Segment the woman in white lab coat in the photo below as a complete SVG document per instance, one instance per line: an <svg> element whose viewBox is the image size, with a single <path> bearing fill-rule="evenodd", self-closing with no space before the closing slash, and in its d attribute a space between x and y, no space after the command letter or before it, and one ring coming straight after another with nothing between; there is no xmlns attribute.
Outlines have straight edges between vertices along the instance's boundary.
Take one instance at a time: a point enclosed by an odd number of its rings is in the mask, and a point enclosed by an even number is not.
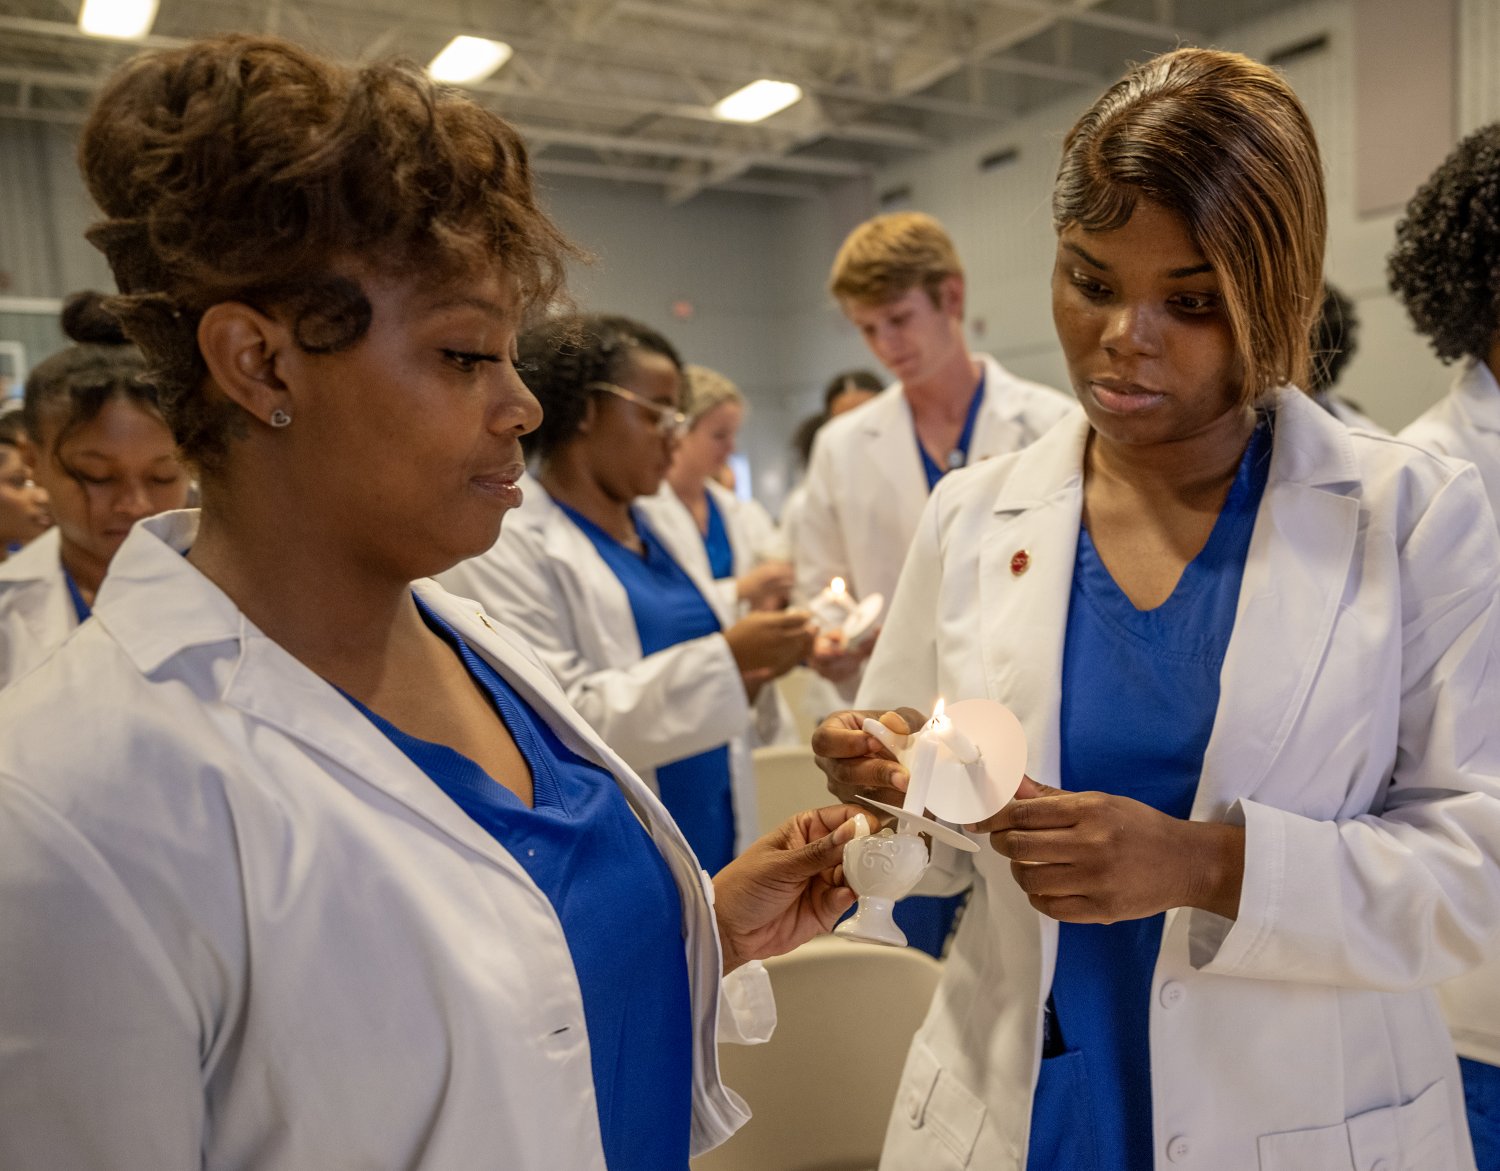
<svg viewBox="0 0 1500 1171"><path fill-rule="evenodd" d="M687 426L673 453L672 462L658 495L664 521L694 534L703 551L700 561L730 604L755 609L784 609L789 601L793 577L791 562L770 553L776 535L764 533L733 491L713 479L734 451L745 413L745 401L738 387L723 374L703 366L689 365L684 371Z"/></svg>
<svg viewBox="0 0 1500 1171"><path fill-rule="evenodd" d="M1413 323L1444 363L1460 363L1451 391L1400 433L1402 438L1438 454L1474 463L1482 479L1493 510L1500 512L1500 303L1495 282L1500 272L1500 123L1491 123L1464 139L1414 196L1396 230L1396 243L1389 260L1390 284L1405 305ZM1500 962L1499 958L1441 987L1440 996L1461 1060L1470 1125L1480 1171L1500 1171Z"/></svg>
<svg viewBox="0 0 1500 1171"><path fill-rule="evenodd" d="M657 799L576 713L520 636L422 578L488 546L519 495L520 437L540 415L513 367L516 320L557 288L567 245L534 202L524 144L498 117L404 66L344 70L279 40L228 37L138 57L107 83L81 137L85 178L106 219L92 231L125 291L112 303L153 367L167 421L202 475L203 510L154 517L127 538L97 599L95 620L0 700L0 1167L151 1171L341 1167L685 1170L689 1156L728 1136L747 1113L718 1080L715 1035L763 1035L773 1009L755 960L826 928L851 901L832 865L850 826L840 808L800 815L709 882Z"/></svg>
<svg viewBox="0 0 1500 1171"><path fill-rule="evenodd" d="M582 715L660 795L708 870L715 870L754 839L756 822L749 739L753 708L762 687L803 659L811 646L807 613L758 611L737 618L735 607L704 571L698 536L675 521L676 507L657 498L681 424L681 364L668 341L638 322L612 315L562 318L523 335L519 356L545 413L541 426L523 440L537 474L524 508L506 525L493 549L446 572L441 579L452 592L475 599L529 639Z"/></svg>
<svg viewBox="0 0 1500 1171"><path fill-rule="evenodd" d="M190 485L150 383L142 379L146 368L138 350L128 343L117 322L101 308L98 293L79 293L68 299L62 315L63 330L76 343L38 364L27 379L22 416L27 435L21 453L31 477L46 494L56 524L0 567L0 688L22 675L48 656L86 617L112 558L137 519L185 505Z"/></svg>
<svg viewBox="0 0 1500 1171"><path fill-rule="evenodd" d="M1279 75L1238 55L1185 49L1137 67L1098 101L1067 136L1052 206L1059 237L1052 286L1054 321L1085 414L1020 452L944 480L926 511L859 701L872 711L987 695L1018 714L1029 740L1029 777L1016 800L982 825L978 855L937 858L932 884L975 887L932 1009L909 1054L888 1132L883 1168L1210 1168L1214 1171L1448 1171L1473 1168L1458 1069L1432 987L1480 961L1500 916L1500 596L1500 543L1476 473L1391 439L1349 431L1298 391L1321 274L1325 208L1318 154L1306 114ZM814 742L839 791L906 785L848 712L824 722Z"/></svg>

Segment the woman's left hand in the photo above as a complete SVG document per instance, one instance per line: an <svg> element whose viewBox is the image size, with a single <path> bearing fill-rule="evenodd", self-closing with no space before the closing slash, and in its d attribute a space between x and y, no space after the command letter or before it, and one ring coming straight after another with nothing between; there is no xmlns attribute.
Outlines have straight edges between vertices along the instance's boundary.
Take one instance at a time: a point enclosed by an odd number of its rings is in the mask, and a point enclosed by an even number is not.
<svg viewBox="0 0 1500 1171"><path fill-rule="evenodd" d="M1232 919L1237 915L1244 860L1244 828L1176 819L1133 799L1099 792L1066 793L1025 778L1015 800L994 816L969 828L989 835L995 851L1011 859L1013 877L1037 910L1062 922L1105 923L1146 918L1177 906L1199 907Z"/></svg>
<svg viewBox="0 0 1500 1171"><path fill-rule="evenodd" d="M867 812L858 806L842 805L801 812L755 842L714 877L715 907L726 973L744 962L786 953L816 935L830 930L857 898L844 882L841 851L854 834L853 818Z"/></svg>

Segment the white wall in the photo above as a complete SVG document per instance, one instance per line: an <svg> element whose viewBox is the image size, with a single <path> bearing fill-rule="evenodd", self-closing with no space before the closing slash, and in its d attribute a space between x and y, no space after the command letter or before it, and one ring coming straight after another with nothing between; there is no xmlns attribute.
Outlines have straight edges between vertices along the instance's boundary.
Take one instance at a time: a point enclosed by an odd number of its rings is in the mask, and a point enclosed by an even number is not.
<svg viewBox="0 0 1500 1171"><path fill-rule="evenodd" d="M938 216L952 233L968 272L970 338L974 348L989 350L1016 373L1061 387L1067 379L1051 326L1047 287L1054 248L1048 201L1063 134L1097 95L1080 91L1077 97L1034 112L1006 128L888 168L876 177L875 191L910 188L910 206ZM1309 111L1324 155L1329 201L1328 276L1355 301L1361 322L1358 351L1341 378L1340 392L1360 402L1377 422L1397 430L1445 392L1453 372L1438 363L1386 287L1385 258L1394 241L1395 213L1361 219L1355 212L1353 187L1354 109L1352 10L1350 0L1316 0L1223 36L1216 45L1260 57L1323 32L1329 36L1326 50L1290 62L1284 72ZM1500 8L1489 0L1459 0L1459 63L1454 83L1460 134L1500 116ZM830 368L844 360L847 345L820 333L807 337L800 362L809 369ZM824 281L832 247L819 255L803 254L791 283L808 289ZM1016 161L990 174L980 174L978 160L1009 146L1020 149Z"/></svg>

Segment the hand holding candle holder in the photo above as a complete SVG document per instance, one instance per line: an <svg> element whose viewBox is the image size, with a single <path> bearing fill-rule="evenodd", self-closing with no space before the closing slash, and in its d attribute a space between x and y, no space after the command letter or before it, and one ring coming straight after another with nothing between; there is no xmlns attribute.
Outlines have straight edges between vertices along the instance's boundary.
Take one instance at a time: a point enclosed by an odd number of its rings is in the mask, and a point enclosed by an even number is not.
<svg viewBox="0 0 1500 1171"><path fill-rule="evenodd" d="M1026 765L1026 739L1017 718L1000 703L979 699L959 702L946 711L940 699L931 720L911 735L898 735L876 720L865 720L863 731L885 744L910 774L906 796L900 808L862 797L861 801L896 817L898 829L858 835L845 845L843 859L846 881L860 899L855 914L835 929L837 936L905 947L906 937L892 919L893 904L911 891L931 861L922 834L967 852L978 852L978 844L949 825L926 815L927 809L951 824L970 824L990 817L1015 796Z"/></svg>
<svg viewBox="0 0 1500 1171"><path fill-rule="evenodd" d="M884 607L884 599L880 593L872 594L857 603L849 593L843 577L834 577L830 583L812 602L809 607L815 621L823 634L836 636L843 649L852 649L876 628L876 623Z"/></svg>

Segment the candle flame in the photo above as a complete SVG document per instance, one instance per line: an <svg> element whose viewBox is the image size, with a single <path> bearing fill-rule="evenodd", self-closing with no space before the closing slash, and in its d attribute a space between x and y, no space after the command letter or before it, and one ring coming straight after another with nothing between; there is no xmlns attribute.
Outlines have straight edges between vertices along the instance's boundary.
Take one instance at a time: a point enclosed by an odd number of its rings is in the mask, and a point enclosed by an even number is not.
<svg viewBox="0 0 1500 1171"><path fill-rule="evenodd" d="M937 701L932 717L932 723L937 724L945 718L944 714L945 704L944 700L940 697Z"/></svg>
<svg viewBox="0 0 1500 1171"><path fill-rule="evenodd" d="M843 595L846 591L846 585L845 580L841 577L837 576L832 579L829 588L834 595Z"/></svg>

